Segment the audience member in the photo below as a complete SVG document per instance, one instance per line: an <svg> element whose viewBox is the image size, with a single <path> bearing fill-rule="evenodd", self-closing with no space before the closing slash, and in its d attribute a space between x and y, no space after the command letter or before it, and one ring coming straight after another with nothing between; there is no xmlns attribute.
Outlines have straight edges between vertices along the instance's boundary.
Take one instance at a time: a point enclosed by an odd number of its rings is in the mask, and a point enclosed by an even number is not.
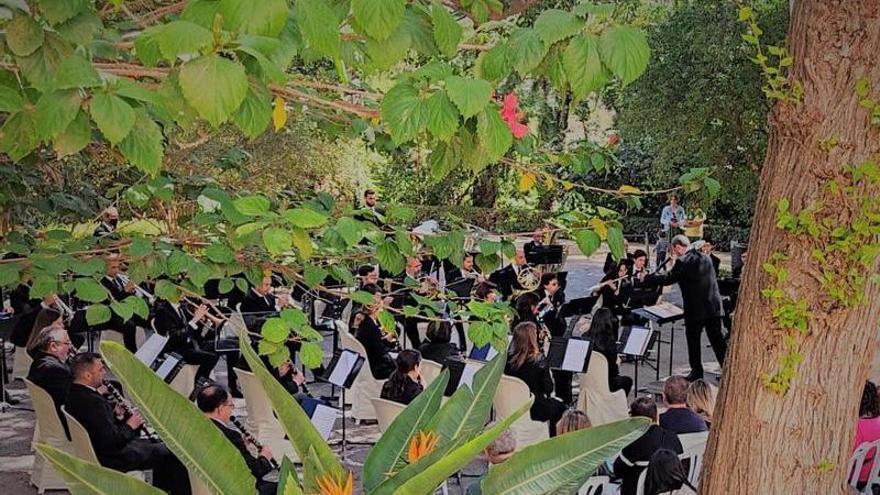
<svg viewBox="0 0 880 495"><path fill-rule="evenodd" d="M612 393L618 390L624 390L628 396L633 386L633 381L631 377L621 375L619 368L618 341L618 323L617 318L609 308L600 308L594 315L586 335L592 342L593 350L603 355L608 363L608 379L609 389Z"/></svg>
<svg viewBox="0 0 880 495"><path fill-rule="evenodd" d="M549 367L537 344L537 326L532 322L522 322L514 328L511 348L505 369L505 374L518 378L524 381L535 399L530 409L530 416L533 420L548 423L550 436L556 436L556 425L567 407L562 401L551 396L554 390L554 386Z"/></svg>
<svg viewBox="0 0 880 495"><path fill-rule="evenodd" d="M644 495L657 495L675 492L685 486L689 487L696 494L696 488L687 480L687 471L676 453L667 449L660 449L651 456L647 468Z"/></svg>
<svg viewBox="0 0 880 495"><path fill-rule="evenodd" d="M709 384L702 379L699 379L689 384L687 401L689 408L702 417L709 429L711 427L712 417L715 407L716 396L715 391Z"/></svg>
<svg viewBox="0 0 880 495"><path fill-rule="evenodd" d="M384 384L381 391L380 397L389 400L404 404L409 404L419 394L423 391L423 385L421 380L420 369L421 356L418 351L412 350L403 350L396 356L396 369Z"/></svg>
<svg viewBox="0 0 880 495"><path fill-rule="evenodd" d="M452 325L447 321L440 322L432 321L428 325L426 334L427 340L419 348L422 358L442 364L449 358L456 359L461 359L461 354L457 346L451 343L452 329Z"/></svg>
<svg viewBox="0 0 880 495"><path fill-rule="evenodd" d="M505 430L492 441L484 450L485 457L489 465L488 467L491 471L492 466L504 463L514 455L516 450L516 440L510 430ZM468 486L467 495L481 495L482 491L480 485L484 476L478 478ZM494 423L490 423L485 427L488 429L494 426Z"/></svg>
<svg viewBox="0 0 880 495"><path fill-rule="evenodd" d="M864 387L859 410L859 417L856 426L856 432L853 446L853 450L863 443L872 442L880 439L880 395L878 395L878 388L874 383L867 381ZM876 449L872 449L867 452L865 459L859 478L859 483L866 483L876 458Z"/></svg>
<svg viewBox="0 0 880 495"><path fill-rule="evenodd" d="M657 407L653 399L646 397L640 397L633 402L630 407L630 417L647 417L652 423L644 434L622 450L619 456L614 463L614 474L622 480L620 495L635 495L639 476L643 468L639 467L636 463L649 461L654 453L661 449L668 449L677 454L683 453L683 448L676 434L658 425Z"/></svg>
<svg viewBox="0 0 880 495"><path fill-rule="evenodd" d="M678 375L672 375L665 381L663 395L668 408L666 412L660 415L659 425L676 434L683 434L707 431L708 427L702 417L688 407L688 389L689 383L685 377Z"/></svg>
<svg viewBox="0 0 880 495"><path fill-rule="evenodd" d="M592 426L587 414L577 409L570 408L564 412L557 424L557 435L561 435L567 433L589 428Z"/></svg>

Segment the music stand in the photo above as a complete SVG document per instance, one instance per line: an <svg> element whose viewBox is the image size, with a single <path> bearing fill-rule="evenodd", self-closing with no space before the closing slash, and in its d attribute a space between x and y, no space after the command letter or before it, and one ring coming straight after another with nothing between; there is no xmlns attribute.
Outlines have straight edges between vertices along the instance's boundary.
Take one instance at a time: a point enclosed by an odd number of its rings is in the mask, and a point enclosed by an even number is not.
<svg viewBox="0 0 880 495"><path fill-rule="evenodd" d="M558 337L553 337L550 342L550 346L548 354L548 364L551 369L573 372L574 373L587 373L589 362L592 352L591 340L587 339L574 337L570 338Z"/></svg>
<svg viewBox="0 0 880 495"><path fill-rule="evenodd" d="M644 359L648 350L655 345L658 332L649 327L634 326L630 327L623 327L617 352L634 358L634 383L633 390L636 395L638 392L638 366L640 360Z"/></svg>
<svg viewBox="0 0 880 495"><path fill-rule="evenodd" d="M682 309L668 302L664 302L653 306L648 306L630 311L648 320L652 328L655 323L659 328L668 323L674 323L670 330L670 338L669 342L670 347L669 360L669 375L672 375L675 331L674 322L684 319L684 313ZM660 380L660 372L659 368L660 358L658 348L656 380ZM661 339L657 339L661 343L668 343Z"/></svg>
<svg viewBox="0 0 880 495"><path fill-rule="evenodd" d="M462 278L446 284L446 289L456 294L457 298L464 299L470 299L472 290L475 284L476 280L475 278Z"/></svg>
<svg viewBox="0 0 880 495"><path fill-rule="evenodd" d="M346 349L341 349L335 353L324 374L320 379L342 388L341 397L342 424L341 457L345 461L347 443L345 417L346 390L352 386L357 376L360 372L366 360L364 356L352 350Z"/></svg>
<svg viewBox="0 0 880 495"><path fill-rule="evenodd" d="M300 404L316 429L324 440L327 441L332 433L336 418L339 416L338 410L326 404L322 401L311 397L304 397Z"/></svg>
<svg viewBox="0 0 880 495"><path fill-rule="evenodd" d="M559 245L543 245L541 246L536 246L531 249L525 254L527 263L534 265L546 265L561 264L563 257L563 246Z"/></svg>

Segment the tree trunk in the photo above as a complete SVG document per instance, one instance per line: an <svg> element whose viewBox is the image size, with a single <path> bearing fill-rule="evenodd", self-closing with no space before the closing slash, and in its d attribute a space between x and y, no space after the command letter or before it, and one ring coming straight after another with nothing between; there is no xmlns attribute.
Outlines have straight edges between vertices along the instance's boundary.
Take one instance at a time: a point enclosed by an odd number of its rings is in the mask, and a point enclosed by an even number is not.
<svg viewBox="0 0 880 495"><path fill-rule="evenodd" d="M842 176L843 166L875 159L880 150L880 139L854 89L858 80L865 78L872 84L872 98L878 99L880 80L880 0L803 0L796 3L788 35L788 47L794 59L791 76L803 84L804 96L801 104L777 103L770 114L772 129L764 166L738 309L704 465L701 494L812 494L845 493L846 464L850 455L862 389L872 361L880 320L880 284L868 281L865 302L852 307L834 306L816 280L822 269L810 256L810 240L790 235L776 227L776 205L781 198L788 198L795 212L828 193L821 187L830 179ZM761 267L775 251L790 256L784 263L789 275L783 291L796 298L805 298L812 312L807 336L800 337L797 349L804 359L784 396L766 390L759 376L778 370L783 338L772 318L770 305L759 292L775 282ZM835 220L845 223L855 213L843 204L835 204ZM824 153L817 144L834 136L840 144ZM875 259L872 273L878 272Z"/></svg>

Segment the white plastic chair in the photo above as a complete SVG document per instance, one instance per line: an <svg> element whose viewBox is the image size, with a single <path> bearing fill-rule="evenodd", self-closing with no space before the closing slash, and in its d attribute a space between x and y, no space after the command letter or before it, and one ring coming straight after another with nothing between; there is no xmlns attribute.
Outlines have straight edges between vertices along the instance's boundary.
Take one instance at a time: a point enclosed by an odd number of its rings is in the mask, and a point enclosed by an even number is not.
<svg viewBox="0 0 880 495"><path fill-rule="evenodd" d="M609 391L608 380L608 364L606 358L602 354L595 352L591 356L587 372L581 375L577 406L579 410L585 412L590 419L592 425L596 426L613 422L628 418L628 404L625 391L619 390L613 393Z"/></svg>
<svg viewBox="0 0 880 495"><path fill-rule="evenodd" d="M74 454L81 459L87 462L100 465L100 463L94 450L92 444L88 431L83 427L81 423L68 413L62 405L62 411L65 416L70 434ZM127 475L143 480L145 479L145 471L128 471Z"/></svg>
<svg viewBox="0 0 880 495"><path fill-rule="evenodd" d="M526 383L515 377L502 375L493 403L498 418L502 419L513 413L529 400L531 394ZM531 419L527 411L509 427L517 442L517 448L520 449L549 438L548 423L535 421Z"/></svg>
<svg viewBox="0 0 880 495"><path fill-rule="evenodd" d="M73 453L73 446L68 439L52 398L44 389L25 378L25 383L32 401L36 417L35 441L46 444L68 453ZM51 464L44 459L41 455L37 453L34 457L31 473L31 483L38 489L38 493L42 494L47 490L56 490L67 489L64 481L55 471Z"/></svg>
<svg viewBox="0 0 880 495"><path fill-rule="evenodd" d="M677 435L683 449L684 454L693 452L703 454L705 450L709 434L709 430L701 432L682 434Z"/></svg>
<svg viewBox="0 0 880 495"><path fill-rule="evenodd" d="M606 476L591 476L578 491L578 495L595 495L599 494L604 495L610 495L610 477Z"/></svg>
<svg viewBox="0 0 880 495"><path fill-rule="evenodd" d="M422 360L420 364L420 369L424 387L428 387L432 382L438 378L442 370L442 365L432 360Z"/></svg>
<svg viewBox="0 0 880 495"><path fill-rule="evenodd" d="M854 488L858 485L859 481L860 475L867 459L869 453L872 451L874 460L880 452L880 439L872 442L865 442L857 446L850 459L847 466L848 484Z"/></svg>
<svg viewBox="0 0 880 495"><path fill-rule="evenodd" d="M251 372L235 368L243 396L245 400L247 413L247 426L251 434L263 444L268 446L272 451L275 457L279 459L286 455L294 462L298 462L299 459L291 443L286 439L284 430L274 414L270 400L255 375Z"/></svg>
<svg viewBox="0 0 880 495"><path fill-rule="evenodd" d="M684 453L679 455L679 457L686 466L688 470L687 479L693 486L698 487L699 485L701 471L704 452L702 451L690 451L692 452L685 451Z"/></svg>
<svg viewBox="0 0 880 495"><path fill-rule="evenodd" d="M32 357L27 353L25 347L15 346L12 374L12 379L23 379L27 377L33 361Z"/></svg>
<svg viewBox="0 0 880 495"><path fill-rule="evenodd" d="M191 491L191 495L214 495L210 488L203 482L199 476L190 470L188 470L188 476L190 483Z"/></svg>
<svg viewBox="0 0 880 495"><path fill-rule="evenodd" d="M350 416L356 421L370 420L377 419L370 398L381 396L381 390L385 380L378 380L373 377L371 370L368 356L363 346L354 336L347 332L339 332L340 347L359 353L365 358L365 363L355 379L350 389L346 391L346 401L351 404Z"/></svg>
<svg viewBox="0 0 880 495"><path fill-rule="evenodd" d="M380 432L384 433L388 427L401 412L405 409L406 405L393 401L381 398L373 397L371 401L375 411Z"/></svg>
<svg viewBox="0 0 880 495"><path fill-rule="evenodd" d="M198 371L198 365L192 364L183 364L181 368L169 384L171 388L183 396L188 398L192 393L194 389L196 375Z"/></svg>

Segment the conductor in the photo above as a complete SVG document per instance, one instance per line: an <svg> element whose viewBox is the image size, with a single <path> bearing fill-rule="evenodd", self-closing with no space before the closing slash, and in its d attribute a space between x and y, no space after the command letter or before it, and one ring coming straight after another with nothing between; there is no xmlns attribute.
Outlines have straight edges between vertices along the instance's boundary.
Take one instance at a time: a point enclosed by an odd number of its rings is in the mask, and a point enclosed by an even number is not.
<svg viewBox="0 0 880 495"><path fill-rule="evenodd" d="M677 261L667 273L647 275L644 279L644 286L654 286L679 284L682 294L689 363L691 368L687 380L692 381L703 377L700 340L704 328L719 363L723 365L727 345L721 333L721 320L723 313L721 298L712 261L709 257L698 250L690 249L690 242L685 235L676 235L671 242L671 250Z"/></svg>

